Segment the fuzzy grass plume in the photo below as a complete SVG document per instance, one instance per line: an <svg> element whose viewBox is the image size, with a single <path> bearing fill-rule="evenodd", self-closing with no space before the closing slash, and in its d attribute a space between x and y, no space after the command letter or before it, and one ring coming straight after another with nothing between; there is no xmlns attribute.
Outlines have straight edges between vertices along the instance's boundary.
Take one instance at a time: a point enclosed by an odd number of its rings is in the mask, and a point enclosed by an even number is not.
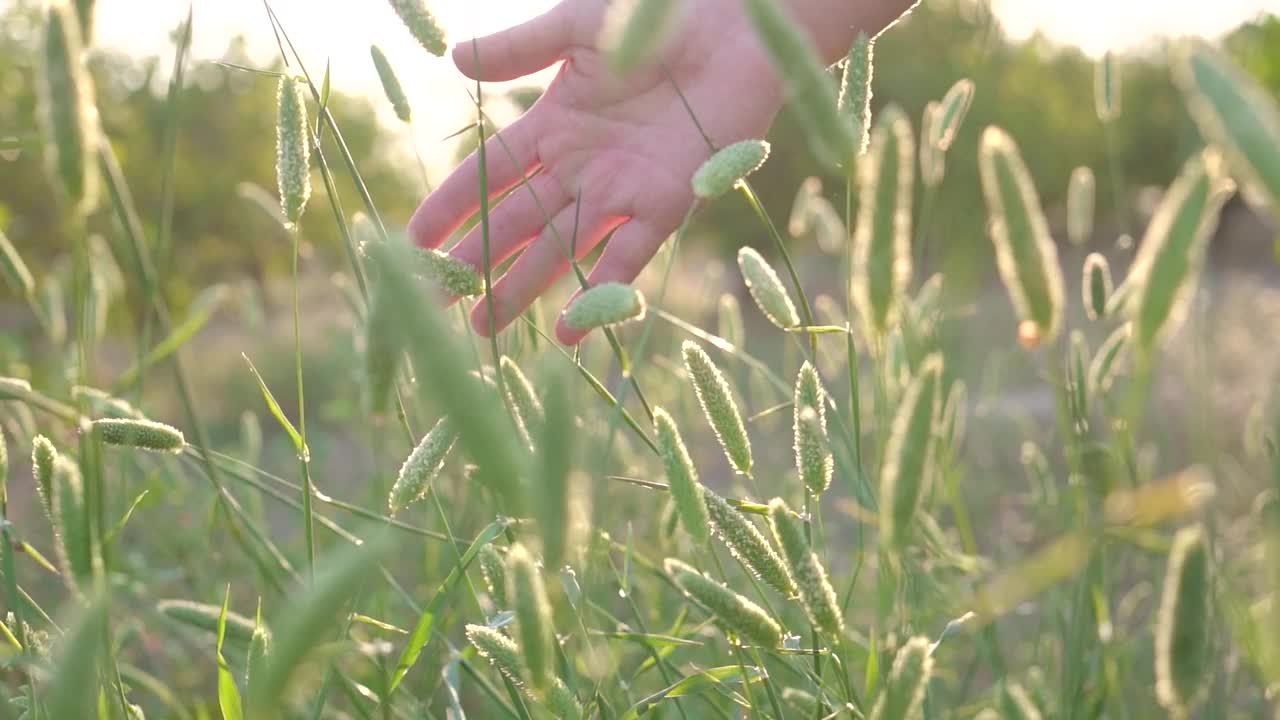
<svg viewBox="0 0 1280 720"><path fill-rule="evenodd" d="M522 432L531 437L538 432L544 422L544 409L533 386L518 366L510 357L503 355L499 361L499 371L502 375L507 396L514 407Z"/></svg>
<svg viewBox="0 0 1280 720"><path fill-rule="evenodd" d="M143 419L121 418L106 418L93 421L91 425L93 432L107 444L161 452L180 453L186 446L186 441L180 430L166 424Z"/></svg>
<svg viewBox="0 0 1280 720"><path fill-rule="evenodd" d="M82 216L93 209L97 201L98 168L94 157L98 140L98 122L92 80L84 64L81 27L73 7L65 0L53 0L47 10L38 85L40 116L45 143L44 155L49 175L75 214Z"/></svg>
<svg viewBox="0 0 1280 720"><path fill-rule="evenodd" d="M686 340L682 346L684 362L699 402L730 462L741 473L749 476L752 466L751 446L740 414L727 381L706 353L694 342Z"/></svg>
<svg viewBox="0 0 1280 720"><path fill-rule="evenodd" d="M798 326L800 322L799 316L789 294L775 271L757 250L750 247L743 247L738 251L737 260L741 274L755 303L764 315L776 326L782 329L786 329Z"/></svg>
<svg viewBox="0 0 1280 720"><path fill-rule="evenodd" d="M940 185L945 176L945 154L933 141L933 137L937 132L936 127L940 110L940 104L936 101L930 101L925 107L922 116L919 146L919 157L921 180L926 188L935 188Z"/></svg>
<svg viewBox="0 0 1280 720"><path fill-rule="evenodd" d="M412 117L411 108L403 89L392 67L382 50L376 45L370 45L370 51L371 57L385 94L399 120L407 124L411 123Z"/></svg>
<svg viewBox="0 0 1280 720"><path fill-rule="evenodd" d="M972 80L965 78L956 82L939 102L931 132L928 135L930 144L945 153L950 149L955 140L972 104L975 93L975 86Z"/></svg>
<svg viewBox="0 0 1280 720"><path fill-rule="evenodd" d="M756 576L785 596L790 596L796 593L796 585L783 561L769 544L766 538L745 515L730 505L726 500L710 490L704 488L703 494L710 520L717 533L735 559Z"/></svg>
<svg viewBox="0 0 1280 720"><path fill-rule="evenodd" d="M428 10L423 0L389 0L390 4L411 34L420 45L430 53L438 57L443 55L447 49L446 36L433 14Z"/></svg>
<svg viewBox="0 0 1280 720"><path fill-rule="evenodd" d="M654 422L656 439L664 466L671 498L682 525L697 544L705 544L710 536L709 518L702 487L699 482L697 472L674 420L665 410L659 407L654 409Z"/></svg>
<svg viewBox="0 0 1280 720"><path fill-rule="evenodd" d="M867 151L872 114L871 109L875 41L864 32L859 31L845 60L838 99L838 106L853 132L855 150L859 156Z"/></svg>
<svg viewBox="0 0 1280 720"><path fill-rule="evenodd" d="M1089 372L1089 386L1091 392L1105 392L1109 390L1121 369L1123 352L1128 347L1131 336L1131 325L1127 323L1111 333L1108 337L1099 347L1091 360Z"/></svg>
<svg viewBox="0 0 1280 720"><path fill-rule="evenodd" d="M36 435L32 441L32 468L34 484L46 512L52 516L52 493L54 468L58 455L57 451L51 441L43 435Z"/></svg>
<svg viewBox="0 0 1280 720"><path fill-rule="evenodd" d="M1099 253L1091 253L1085 259L1083 268L1082 297L1087 316L1091 321L1105 316L1108 301L1113 291L1113 284L1111 271L1107 259Z"/></svg>
<svg viewBox="0 0 1280 720"><path fill-rule="evenodd" d="M1135 344L1146 353L1180 324L1197 285L1209 239L1217 225L1219 212L1234 186L1225 176L1220 156L1210 149L1188 158L1179 176L1166 192L1151 220L1125 282L1131 294L1124 307L1133 323Z"/></svg>
<svg viewBox="0 0 1280 720"><path fill-rule="evenodd" d="M1172 713L1184 716L1195 706L1207 688L1212 670L1211 630L1212 626L1211 601L1213 594L1209 550L1204 529L1198 525L1181 529L1175 536L1169 557L1155 632L1155 660L1156 694L1160 704Z"/></svg>
<svg viewBox="0 0 1280 720"><path fill-rule="evenodd" d="M506 561L506 585L515 614L517 633L531 683L540 690L549 687L554 671L554 633L551 609L541 574L532 555L523 545L515 544L508 550Z"/></svg>
<svg viewBox="0 0 1280 720"><path fill-rule="evenodd" d="M827 490L831 483L833 471L833 459L829 449L827 434L825 392L816 369L806 360L798 374L793 395L793 446L797 470L802 481L811 493L819 495Z"/></svg>
<svg viewBox="0 0 1280 720"><path fill-rule="evenodd" d="M880 480L880 531L887 545L900 548L907 541L933 469L933 458L930 450L939 412L939 402L942 367L942 356L935 354L925 359L915 377L903 395L894 419L885 453Z"/></svg>
<svg viewBox="0 0 1280 720"><path fill-rule="evenodd" d="M825 569L804 535L800 522L781 498L774 498L769 504L769 523L776 542L781 549L797 588L800 602L811 622L820 630L838 638L843 631L843 621L835 592L829 580Z"/></svg>
<svg viewBox="0 0 1280 720"><path fill-rule="evenodd" d="M1030 175L1012 138L1002 129L992 126L983 133L979 154L980 175L989 215L992 240L995 246L998 269L1021 321L1033 325L1039 341L1049 343L1055 338L1060 326L1063 310L1063 282L1056 249Z"/></svg>
<svg viewBox="0 0 1280 720"><path fill-rule="evenodd" d="M574 299L564 313L565 324L571 328L583 330L616 325L643 318L646 311L646 302L643 294L632 286L620 283L608 282L591 287Z"/></svg>
<svg viewBox="0 0 1280 720"><path fill-rule="evenodd" d="M739 182L755 172L763 165L769 156L770 146L767 141L754 139L736 142L717 151L698 168L690 181L695 197L705 200L716 198L732 190Z"/></svg>
<svg viewBox="0 0 1280 720"><path fill-rule="evenodd" d="M872 133L870 150L858 165L860 209L853 237L853 285L854 299L865 325L877 335L883 335L896 319L900 301L911 279L912 267L911 251L912 195L914 184L914 150L910 122L900 109L890 106L883 111Z"/></svg>
<svg viewBox="0 0 1280 720"><path fill-rule="evenodd" d="M664 563L665 570L679 588L688 596L706 608L720 625L748 642L765 647L777 647L782 641L781 627L760 607L745 597L736 593L685 563L675 558L667 558Z"/></svg>
<svg viewBox="0 0 1280 720"><path fill-rule="evenodd" d="M424 497L429 490L431 482L439 472L457 439L457 431L447 417L439 420L427 434L422 437L417 445L403 463L388 498L389 511L393 514Z"/></svg>
<svg viewBox="0 0 1280 720"><path fill-rule="evenodd" d="M931 644L927 638L918 636L910 639L896 654L889 676L869 716L870 720L907 720L914 716L923 699L925 688L932 670Z"/></svg>
<svg viewBox="0 0 1280 720"><path fill-rule="evenodd" d="M1280 213L1280 103L1256 80L1243 71L1223 52L1202 41L1184 41L1174 53L1173 74L1194 120L1205 138L1223 150L1234 174L1241 180L1247 194L1256 204L1269 205L1273 214Z"/></svg>
<svg viewBox="0 0 1280 720"><path fill-rule="evenodd" d="M482 625L468 624L465 630L468 639L482 657L489 661L492 666L517 685L523 685L525 665L518 645L499 631Z"/></svg>
<svg viewBox="0 0 1280 720"><path fill-rule="evenodd" d="M1092 235L1095 216L1096 184L1094 173L1089 167L1082 166L1074 169L1069 179L1067 201L1067 233L1069 241L1076 246L1084 246Z"/></svg>
<svg viewBox="0 0 1280 720"><path fill-rule="evenodd" d="M505 563L495 546L491 543L487 543L479 550L478 557L482 576L491 598L497 607L504 607L507 602L507 597L505 581Z"/></svg>
<svg viewBox="0 0 1280 720"><path fill-rule="evenodd" d="M284 74L279 80L277 91L277 151L276 164L277 182L282 211L289 224L296 225L301 218L311 194L310 175L310 136L308 131L304 83L298 79Z"/></svg>
<svg viewBox="0 0 1280 720"><path fill-rule="evenodd" d="M416 248L415 252L416 266L416 274L434 284L444 292L452 296L465 297L479 296L484 293L483 277L481 273L465 262L456 258L449 254L433 248Z"/></svg>

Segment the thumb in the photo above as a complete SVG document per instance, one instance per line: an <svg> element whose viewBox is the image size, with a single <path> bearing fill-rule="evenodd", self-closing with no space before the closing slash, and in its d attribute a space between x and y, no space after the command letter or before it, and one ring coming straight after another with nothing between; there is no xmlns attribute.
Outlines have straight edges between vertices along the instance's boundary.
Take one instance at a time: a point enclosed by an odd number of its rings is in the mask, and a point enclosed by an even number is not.
<svg viewBox="0 0 1280 720"><path fill-rule="evenodd" d="M488 36L461 42L453 49L453 61L463 74L473 79L488 82L508 81L539 71L562 59L573 43L574 28L580 25L581 18L576 17L582 3L564 0L548 11L524 23Z"/></svg>

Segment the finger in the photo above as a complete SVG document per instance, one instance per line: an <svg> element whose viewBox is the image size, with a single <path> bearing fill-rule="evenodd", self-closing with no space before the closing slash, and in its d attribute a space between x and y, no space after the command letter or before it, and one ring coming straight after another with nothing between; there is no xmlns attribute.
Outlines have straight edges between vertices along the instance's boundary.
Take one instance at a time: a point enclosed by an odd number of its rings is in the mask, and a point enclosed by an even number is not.
<svg viewBox="0 0 1280 720"><path fill-rule="evenodd" d="M454 170L419 206L409 222L408 231L413 242L421 247L435 248L442 244L460 225L477 211L480 203L479 180L480 162L477 150ZM538 165L537 138L540 132L535 118L525 115L499 133L486 140L486 186L491 197L512 188Z"/></svg>
<svg viewBox="0 0 1280 720"><path fill-rule="evenodd" d="M452 50L455 64L461 72L472 79L488 82L508 81L539 71L562 59L573 42L573 12L567 7L569 2L561 2L547 12L524 23L488 36L460 43Z"/></svg>
<svg viewBox="0 0 1280 720"><path fill-rule="evenodd" d="M576 251L575 258L581 258L593 249L621 219L609 217L584 208L581 216L577 218L576 205L570 205L559 212L552 223L548 224L493 288L494 330L500 331L523 312L533 301L569 270L570 264L567 255L572 245ZM471 316L472 326L481 335L489 335L490 322L488 302L483 298L473 309ZM577 239L573 240L575 224L577 225Z"/></svg>
<svg viewBox="0 0 1280 720"><path fill-rule="evenodd" d="M515 188L489 215L489 255L490 267L494 267L526 245L570 200L559 183L542 174L535 177L526 185ZM477 268L484 268L484 234L482 225L477 225L452 249L451 254Z"/></svg>
<svg viewBox="0 0 1280 720"><path fill-rule="evenodd" d="M620 227L609 241L588 277L588 284L593 287L608 282L631 284L649 263L667 237L666 233L660 232L644 221L630 220ZM577 345L590 331L571 328L564 323L563 312L556 326L556 337L566 345ZM580 291L573 295L566 307L579 295Z"/></svg>

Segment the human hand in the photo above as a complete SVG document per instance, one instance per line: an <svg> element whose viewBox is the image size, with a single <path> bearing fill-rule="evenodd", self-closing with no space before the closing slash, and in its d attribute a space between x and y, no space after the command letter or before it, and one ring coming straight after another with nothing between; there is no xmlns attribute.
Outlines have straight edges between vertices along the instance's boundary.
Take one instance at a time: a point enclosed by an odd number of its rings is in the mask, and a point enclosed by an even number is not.
<svg viewBox="0 0 1280 720"><path fill-rule="evenodd" d="M547 13L506 31L460 44L453 51L454 62L467 77L482 81L508 81L565 61L544 94L526 114L486 142L487 191L493 197L532 177L489 211L491 267L524 250L492 289L494 332L504 328L569 269L569 250L579 259L613 233L587 280L592 285L608 282L630 283L637 277L694 202L689 178L710 154L707 138L717 147L764 134L782 103L779 83L736 0L693 0L657 61L620 79L595 46L608 4L603 0L564 0ZM421 204L409 224L410 237L420 246L436 248L479 208L479 159L474 152ZM483 238L478 225L454 247L451 254L476 268L483 268ZM811 10L861 7L866 15L886 15L869 0L791 0ZM482 298L470 312L475 331L486 336L490 330L488 301ZM575 344L587 333L567 327L561 319L555 331L560 342ZM852 24L836 40L847 46ZM832 19L820 13L808 17L818 23Z"/></svg>

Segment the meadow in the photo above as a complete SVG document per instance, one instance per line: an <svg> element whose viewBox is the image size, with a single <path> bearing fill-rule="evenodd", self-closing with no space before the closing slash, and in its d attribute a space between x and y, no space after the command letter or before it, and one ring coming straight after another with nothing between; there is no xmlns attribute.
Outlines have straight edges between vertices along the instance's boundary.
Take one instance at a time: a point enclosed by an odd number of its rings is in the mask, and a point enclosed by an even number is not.
<svg viewBox="0 0 1280 720"><path fill-rule="evenodd" d="M406 242L400 219L384 215L333 107L329 68L305 66L268 2L264 15L279 39L280 67L223 64L220 71L276 88L273 190L242 181L236 192L291 260L260 296L175 273L174 184L183 147L176 139L193 19L177 28L167 97L156 117L155 207L140 208L98 107L88 64L94 2L55 0L39 15L33 127L0 131L0 152L39 156L69 248L61 273L25 258L43 253L0 234L0 292L17 321L0 348L0 720L267 718L873 718L1280 718L1280 400L1274 392L1268 279L1256 288L1210 272L1226 208L1248 207L1266 223L1280 222L1280 102L1222 48L1198 39L1171 42L1164 72L1199 137L1130 237L1101 227L1100 197L1125 192L1115 161L1070 172L1062 214L1044 205L1016 133L968 117L981 85L959 76L916 117L872 91L877 39L860 36L839 66L827 69L773 0L742 0L788 91L788 116L817 160L787 208L763 203L751 180L778 157L764 137L717 148L689 180L697 203L637 283L590 286L577 260L568 285L582 290L562 319L592 333L576 348L555 341L556 304L541 301L495 337L473 335L465 312L439 296L485 297L498 276ZM952 281L932 233L952 162L977 164L976 205L991 288ZM652 61L651 30L670 20L678 1L619 2L601 48L623 74ZM1119 62L1109 54L1096 64L1091 112L1104 130L1145 108L1122 106ZM692 233L695 215L744 217L754 233L724 255ZM391 0L425 53L444 54L445 34L419 0ZM411 122L403 78L375 46L370 53L397 118ZM475 82L472 139L484 168L492 125L486 88ZM307 242L320 223L339 239L333 263ZM975 138L976 158L956 158L960 137ZM1254 321L1262 341L1228 343ZM488 205L472 222L488 238Z"/></svg>

